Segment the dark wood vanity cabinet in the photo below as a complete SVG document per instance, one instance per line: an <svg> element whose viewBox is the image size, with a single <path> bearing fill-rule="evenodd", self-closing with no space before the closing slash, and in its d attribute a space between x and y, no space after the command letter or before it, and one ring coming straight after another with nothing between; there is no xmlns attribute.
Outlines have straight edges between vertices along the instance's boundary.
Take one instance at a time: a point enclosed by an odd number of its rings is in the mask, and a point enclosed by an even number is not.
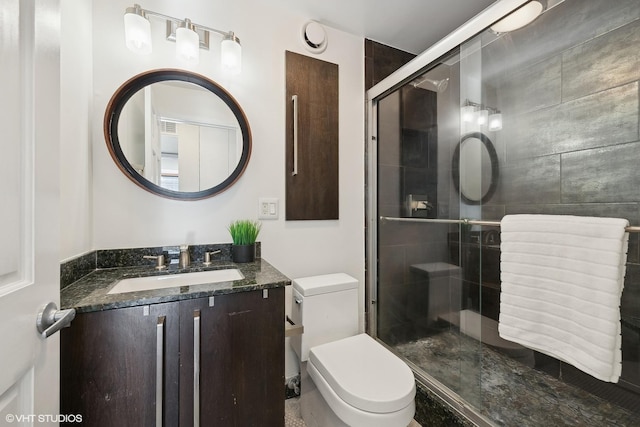
<svg viewBox="0 0 640 427"><path fill-rule="evenodd" d="M266 294L261 290L159 304L78 314L71 327L61 331L61 413L83 415L83 424L94 426L155 426L160 418L163 426L282 426L284 418L284 288L268 289Z"/></svg>
<svg viewBox="0 0 640 427"><path fill-rule="evenodd" d="M339 218L338 192L339 181L338 170L339 129L338 115L338 65L288 51L285 58L286 64L286 220L319 220Z"/></svg>
<svg viewBox="0 0 640 427"><path fill-rule="evenodd" d="M211 306L208 298L183 301L180 305L180 336L182 364L180 374L180 426L194 426L194 418L198 418L201 426L234 426L241 427L282 426L284 422L284 288L268 289L268 298L264 298L263 290L215 297ZM199 385L193 380L198 377L194 373L194 352L199 349ZM199 407L199 416L193 417Z"/></svg>
<svg viewBox="0 0 640 427"><path fill-rule="evenodd" d="M82 415L83 425L100 426L120 426L124 425L151 426L156 425L156 396L158 348L161 356L163 415L166 425L177 425L179 330L178 302L78 314L70 327L61 331L61 413Z"/></svg>

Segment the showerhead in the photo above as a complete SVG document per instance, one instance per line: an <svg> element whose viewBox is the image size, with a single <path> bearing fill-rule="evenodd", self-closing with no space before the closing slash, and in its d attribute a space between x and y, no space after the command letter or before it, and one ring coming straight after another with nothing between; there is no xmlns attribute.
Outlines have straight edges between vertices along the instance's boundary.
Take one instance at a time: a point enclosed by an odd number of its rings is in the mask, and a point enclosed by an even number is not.
<svg viewBox="0 0 640 427"><path fill-rule="evenodd" d="M421 87L422 83L427 83L431 84L435 88L438 93L441 93L445 91L448 87L449 78L447 78L439 80L431 80L433 79L423 78L425 79L418 80L413 82L412 85L417 88L417 87Z"/></svg>

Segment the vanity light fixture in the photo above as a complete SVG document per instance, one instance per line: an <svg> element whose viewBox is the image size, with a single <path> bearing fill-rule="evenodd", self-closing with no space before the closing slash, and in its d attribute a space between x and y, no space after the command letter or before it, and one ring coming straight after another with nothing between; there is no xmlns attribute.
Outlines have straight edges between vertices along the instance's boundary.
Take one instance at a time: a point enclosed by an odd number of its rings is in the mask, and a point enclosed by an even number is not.
<svg viewBox="0 0 640 427"><path fill-rule="evenodd" d="M491 131L498 131L502 129L502 114L499 112L497 112L490 115L489 114L488 123L488 129Z"/></svg>
<svg viewBox="0 0 640 427"><path fill-rule="evenodd" d="M477 125L482 127L486 126L491 131L498 131L502 129L502 114L498 109L482 104L475 103L467 99L461 109L461 121L464 123L471 123L475 121Z"/></svg>
<svg viewBox="0 0 640 427"><path fill-rule="evenodd" d="M466 105L461 108L461 120L465 123L471 123L475 117L476 107L472 105Z"/></svg>
<svg viewBox="0 0 640 427"><path fill-rule="evenodd" d="M241 69L241 46L239 40L231 30L230 32L223 37L221 44L221 62L223 67L231 72L231 73L236 74L240 73Z"/></svg>
<svg viewBox="0 0 640 427"><path fill-rule="evenodd" d="M482 109L478 112L477 121L478 125L483 126L487 125L488 122L489 112L487 109Z"/></svg>
<svg viewBox="0 0 640 427"><path fill-rule="evenodd" d="M498 34L513 31L523 27L534 21L545 9L544 0L532 0L500 20L490 27L492 31Z"/></svg>
<svg viewBox="0 0 640 427"><path fill-rule="evenodd" d="M199 45L200 43L199 36L195 30L194 26L189 19L186 19L179 24L175 32L176 54L180 60L188 65L197 65L199 62Z"/></svg>
<svg viewBox="0 0 640 427"><path fill-rule="evenodd" d="M133 52L141 54L150 54L152 50L150 22L146 17L146 15L139 5L135 4L134 7L127 8L124 16L125 38L127 47Z"/></svg>
<svg viewBox="0 0 640 427"><path fill-rule="evenodd" d="M226 32L194 23L189 19L182 20L166 15L144 9L139 4L134 4L134 6L127 8L124 15L125 37L127 47L133 52L141 54L150 54L152 50L150 16L166 20L166 40L176 41L176 57L187 65L195 65L199 63L199 49L209 49L209 33L216 33L222 37L221 48L221 67L233 74L238 74L241 70L241 46L239 38L231 31Z"/></svg>

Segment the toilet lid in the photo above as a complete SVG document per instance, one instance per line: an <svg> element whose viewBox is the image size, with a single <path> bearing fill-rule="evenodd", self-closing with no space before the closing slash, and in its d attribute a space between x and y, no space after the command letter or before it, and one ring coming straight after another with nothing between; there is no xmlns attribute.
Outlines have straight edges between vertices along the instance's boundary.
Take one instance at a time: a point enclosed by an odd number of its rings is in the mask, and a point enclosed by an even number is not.
<svg viewBox="0 0 640 427"><path fill-rule="evenodd" d="M309 360L341 399L352 406L362 410L377 413L386 413L398 411L411 403L415 396L415 382L413 374L408 366L404 362L367 334L361 334L311 348L309 355Z"/></svg>

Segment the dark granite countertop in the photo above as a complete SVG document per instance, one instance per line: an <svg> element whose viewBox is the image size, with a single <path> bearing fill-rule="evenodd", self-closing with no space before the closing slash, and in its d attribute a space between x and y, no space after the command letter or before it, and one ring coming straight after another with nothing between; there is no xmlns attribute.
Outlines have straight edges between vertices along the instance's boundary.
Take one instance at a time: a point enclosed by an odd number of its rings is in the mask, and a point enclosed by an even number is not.
<svg viewBox="0 0 640 427"><path fill-rule="evenodd" d="M171 265L167 270L157 271L153 267L143 266L97 269L61 290L61 309L75 308L78 313L107 310L111 309L167 302L256 290L284 287L291 284L291 280L263 259L257 259L253 262L237 264L230 261L215 261L209 266L205 267L200 263L193 263L189 268L180 269L175 265ZM245 279L231 281L124 293L112 294L107 293L118 281L127 278L185 273L220 269L237 268L243 275Z"/></svg>

